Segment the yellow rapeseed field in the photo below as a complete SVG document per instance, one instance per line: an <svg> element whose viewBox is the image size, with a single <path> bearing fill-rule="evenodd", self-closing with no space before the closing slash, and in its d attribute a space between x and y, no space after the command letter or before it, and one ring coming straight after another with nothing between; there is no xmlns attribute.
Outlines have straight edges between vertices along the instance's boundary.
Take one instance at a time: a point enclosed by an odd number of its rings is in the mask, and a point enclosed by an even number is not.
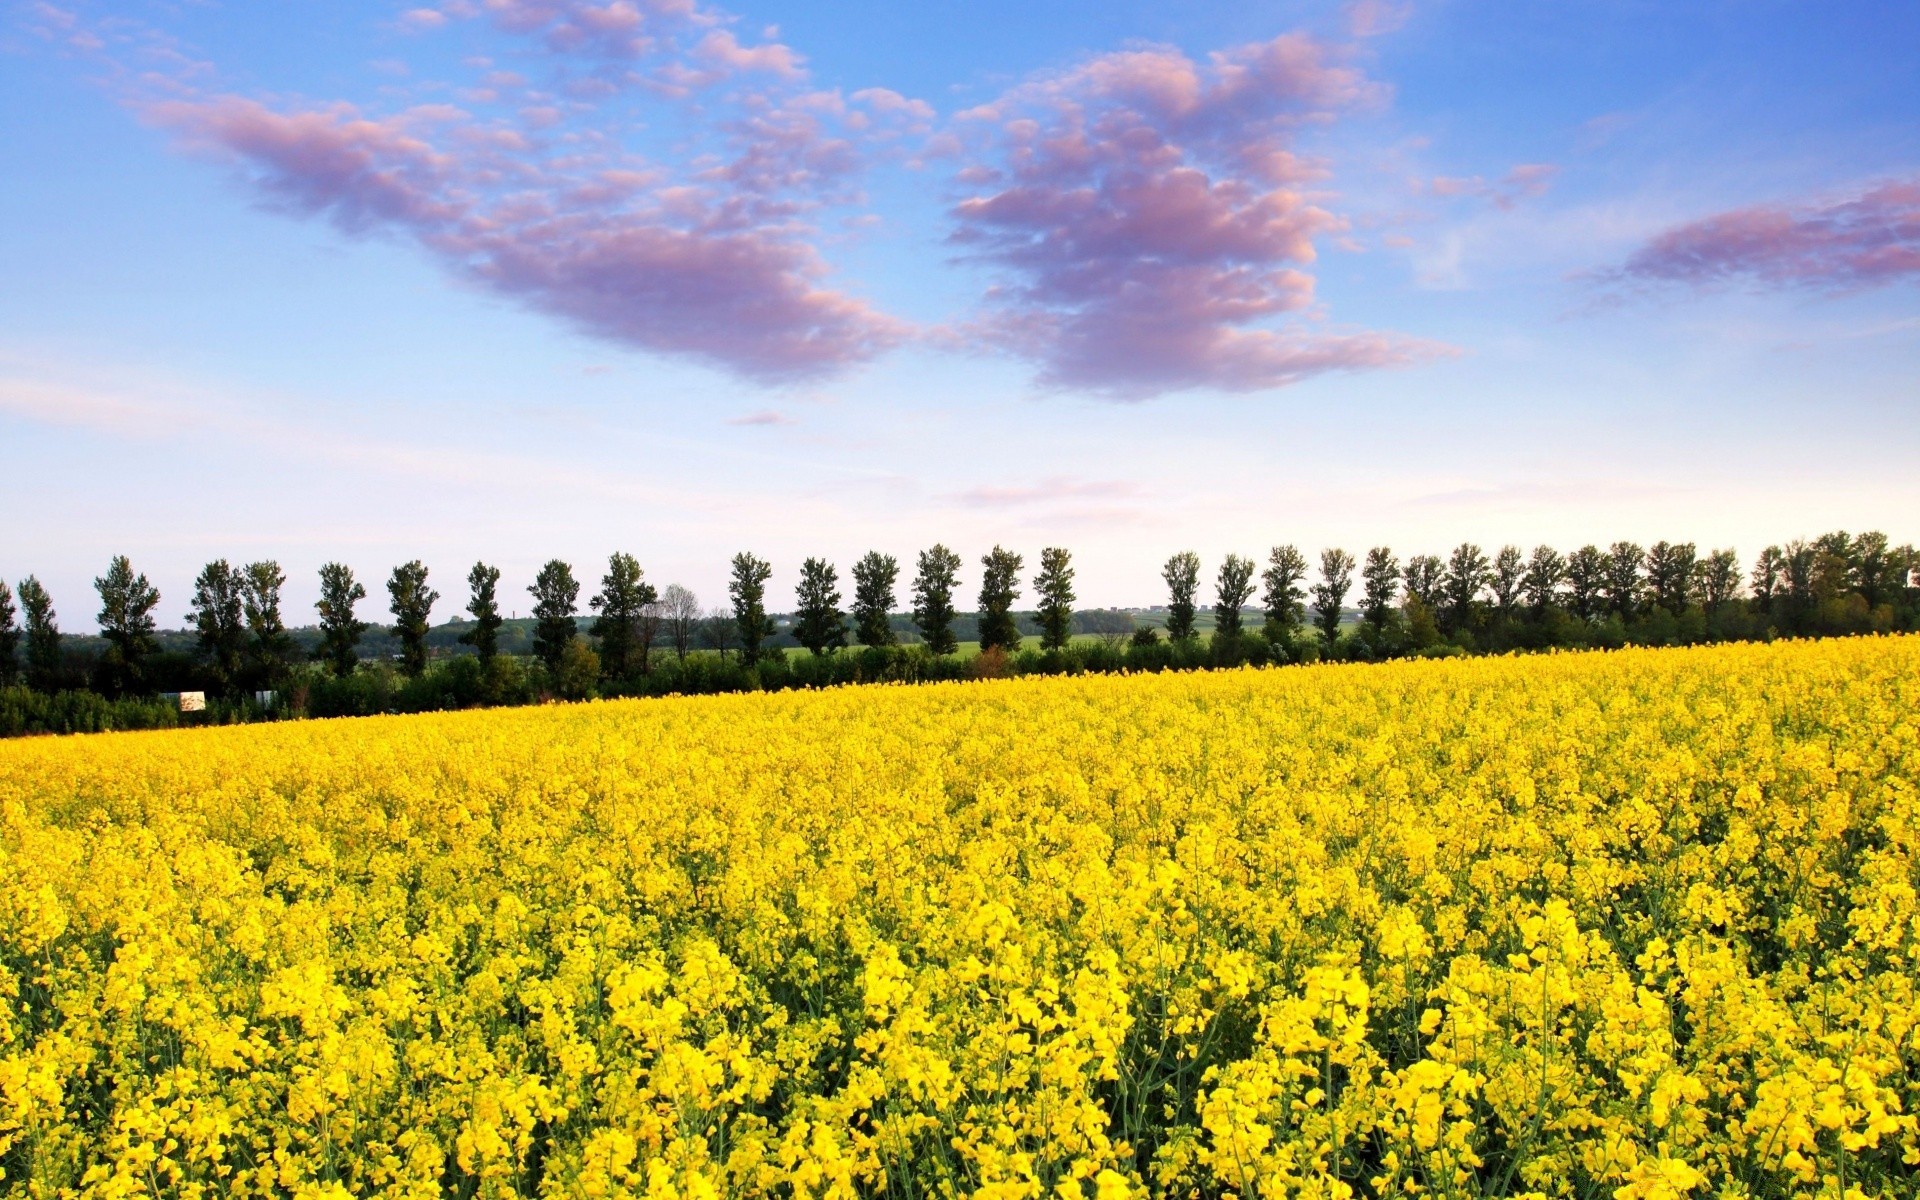
<svg viewBox="0 0 1920 1200"><path fill-rule="evenodd" d="M838 690L16 742L0 746L0 1181L6 1195L845 1197L1118 1200L1134 1197L1911 1197L1920 1192L1920 637L1691 650Z"/></svg>

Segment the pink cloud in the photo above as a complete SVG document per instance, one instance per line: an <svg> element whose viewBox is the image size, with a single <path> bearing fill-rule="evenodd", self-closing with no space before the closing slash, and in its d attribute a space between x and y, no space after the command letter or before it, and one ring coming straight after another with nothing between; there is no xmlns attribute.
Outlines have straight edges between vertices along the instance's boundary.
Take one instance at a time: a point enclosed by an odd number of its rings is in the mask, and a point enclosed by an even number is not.
<svg viewBox="0 0 1920 1200"><path fill-rule="evenodd" d="M1523 199L1539 197L1547 192L1560 169L1556 164L1531 163L1516 165L1498 180L1490 182L1478 175L1467 177L1435 176L1428 185L1428 190L1435 195L1448 198L1468 197L1482 199L1503 210L1511 210Z"/></svg>
<svg viewBox="0 0 1920 1200"><path fill-rule="evenodd" d="M789 47L775 41L752 47L744 47L728 30L716 29L707 34L696 47L696 53L705 60L734 71L763 71L786 78L803 78L802 58Z"/></svg>
<svg viewBox="0 0 1920 1200"><path fill-rule="evenodd" d="M524 135L444 110L417 110L381 119L345 107L283 113L246 98L226 96L154 103L145 111L191 143L234 159L271 205L298 213L324 216L350 232L394 231L411 237L460 274L541 311L564 317L590 334L659 353L699 359L756 379L776 381L822 375L870 359L906 337L907 327L859 300L821 285L827 269L796 217L810 202L804 192L849 163L815 131L767 116L772 128L736 130L741 149L736 164L692 185L585 159L543 159Z"/></svg>
<svg viewBox="0 0 1920 1200"><path fill-rule="evenodd" d="M1297 129L1380 99L1383 92L1326 46L1300 34L1212 54L1204 65L1171 48L1109 54L961 115L959 129L987 147L955 179L976 190L954 204L952 243L1004 275L988 296L989 313L950 335L956 342L1005 348L1039 363L1042 383L1135 397L1194 386L1258 391L1330 371L1402 365L1442 349L1396 335L1267 328L1263 323L1313 305L1315 239L1343 232L1348 225L1304 190L1321 173L1291 148Z"/></svg>
<svg viewBox="0 0 1920 1200"><path fill-rule="evenodd" d="M1879 183L1846 200L1821 199L1794 205L1761 205L1727 211L1665 231L1636 251L1612 277L1654 282L1679 282L1700 285L1742 279L1773 285L1842 290L1882 286L1920 275L1920 178Z"/></svg>
<svg viewBox="0 0 1920 1200"><path fill-rule="evenodd" d="M726 424L734 426L751 427L763 427L796 424L794 418L775 410L763 410L727 419Z"/></svg>
<svg viewBox="0 0 1920 1200"><path fill-rule="evenodd" d="M1413 5L1409 3L1394 3L1387 0L1353 0L1345 7L1349 33L1356 38L1368 38L1382 36L1398 31L1411 18Z"/></svg>

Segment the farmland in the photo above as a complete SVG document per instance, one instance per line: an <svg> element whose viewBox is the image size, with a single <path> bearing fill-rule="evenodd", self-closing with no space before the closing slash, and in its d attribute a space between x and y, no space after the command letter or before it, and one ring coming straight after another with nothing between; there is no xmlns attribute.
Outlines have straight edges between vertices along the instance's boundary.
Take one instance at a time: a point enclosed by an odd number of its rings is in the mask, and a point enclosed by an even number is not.
<svg viewBox="0 0 1920 1200"><path fill-rule="evenodd" d="M1912 1196L1920 1180L1920 638L1909 636L1479 659L847 688L19 741L0 745L0 1182L10 1195L954 1196L1110 1200L1139 1196Z"/></svg>

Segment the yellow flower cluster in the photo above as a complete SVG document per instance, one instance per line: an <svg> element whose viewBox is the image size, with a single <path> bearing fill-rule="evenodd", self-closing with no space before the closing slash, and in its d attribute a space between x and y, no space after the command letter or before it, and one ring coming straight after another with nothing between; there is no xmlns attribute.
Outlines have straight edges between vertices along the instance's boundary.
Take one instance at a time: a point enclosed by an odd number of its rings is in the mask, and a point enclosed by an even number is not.
<svg viewBox="0 0 1920 1200"><path fill-rule="evenodd" d="M654 701L18 742L0 746L0 1190L11 1196L553 1196L815 1200L1451 1197L1914 1197L1920 1180L1920 637L1136 677L1087 677Z"/></svg>

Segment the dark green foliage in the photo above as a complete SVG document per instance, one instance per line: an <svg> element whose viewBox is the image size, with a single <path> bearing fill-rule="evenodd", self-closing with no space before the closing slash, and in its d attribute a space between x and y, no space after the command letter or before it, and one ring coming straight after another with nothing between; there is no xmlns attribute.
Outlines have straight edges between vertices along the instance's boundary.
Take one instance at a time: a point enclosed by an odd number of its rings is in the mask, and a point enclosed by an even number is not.
<svg viewBox="0 0 1920 1200"><path fill-rule="evenodd" d="M533 643L533 652L550 672L557 672L568 646L574 641L577 631L576 615L579 585L567 563L555 558L542 566L529 590L535 601L532 611L536 621Z"/></svg>
<svg viewBox="0 0 1920 1200"><path fill-rule="evenodd" d="M1765 612L1772 612L1775 597L1783 589L1785 572L1785 555L1779 546L1768 546L1758 556L1750 580L1750 588L1759 607Z"/></svg>
<svg viewBox="0 0 1920 1200"><path fill-rule="evenodd" d="M982 560L983 572L979 597L979 641L982 652L997 648L1010 653L1020 648L1021 636L1011 610L1020 593L1019 573L1023 567L1023 557L996 545Z"/></svg>
<svg viewBox="0 0 1920 1200"><path fill-rule="evenodd" d="M365 588L356 580L349 566L336 562L325 564L320 570L320 597L316 604L322 641L315 653L316 657L330 663L336 678L351 675L358 664L357 645L368 624L357 619L355 605L366 596Z"/></svg>
<svg viewBox="0 0 1920 1200"><path fill-rule="evenodd" d="M1040 560L1041 569L1034 582L1037 605L1036 615L1040 625L1043 651L1063 649L1069 644L1073 622L1073 604L1076 598L1073 586L1074 572L1068 550L1056 546L1042 549Z"/></svg>
<svg viewBox="0 0 1920 1200"><path fill-rule="evenodd" d="M1502 620L1511 620L1518 610L1523 594L1527 565L1522 553L1516 546L1506 545L1496 554L1490 571L1489 586L1492 593L1496 615Z"/></svg>
<svg viewBox="0 0 1920 1200"><path fill-rule="evenodd" d="M852 613L857 638L862 645L876 647L892 645L896 640L889 618L896 601L895 589L900 567L893 556L870 550L853 566L852 575L855 587Z"/></svg>
<svg viewBox="0 0 1920 1200"><path fill-rule="evenodd" d="M1646 586L1653 603L1677 616L1685 610L1693 596L1698 561L1696 547L1691 543L1672 543L1662 540L1650 547L1645 555Z"/></svg>
<svg viewBox="0 0 1920 1200"><path fill-rule="evenodd" d="M12 590L4 580L0 580L0 687L10 686L17 682L19 675L18 646L20 639L20 632L17 623L17 611Z"/></svg>
<svg viewBox="0 0 1920 1200"><path fill-rule="evenodd" d="M470 597L467 610L474 619L474 627L458 637L461 644L472 646L482 664L490 663L497 654L499 629L502 624L497 597L497 587L500 576L500 570L483 562L476 562L469 572Z"/></svg>
<svg viewBox="0 0 1920 1200"><path fill-rule="evenodd" d="M1545 544L1537 547L1528 561L1522 585L1526 603L1538 617L1557 601L1560 587L1567 574L1566 562L1558 552Z"/></svg>
<svg viewBox="0 0 1920 1200"><path fill-rule="evenodd" d="M734 635L739 644L742 663L750 666L759 661L763 653L763 643L772 632L772 623L766 611L764 601L766 585L771 576L771 564L745 552L734 555L729 589Z"/></svg>
<svg viewBox="0 0 1920 1200"><path fill-rule="evenodd" d="M1404 577L1406 594L1417 599L1432 613L1437 613L1444 603L1442 588L1444 573L1444 563L1435 555L1418 555L1409 560Z"/></svg>
<svg viewBox="0 0 1920 1200"><path fill-rule="evenodd" d="M952 628L955 617L954 599L961 559L941 543L918 555L917 571L913 586L913 620L930 653L936 656L951 655L958 647Z"/></svg>
<svg viewBox="0 0 1920 1200"><path fill-rule="evenodd" d="M1216 579L1216 601L1214 607L1217 636L1236 640L1242 633L1242 611L1253 595L1255 564L1252 560L1230 553L1223 560Z"/></svg>
<svg viewBox="0 0 1920 1200"><path fill-rule="evenodd" d="M199 653L213 675L218 691L228 695L238 686L243 668L243 656L246 650L245 597L245 577L221 558L206 565L196 579L191 611L188 618L195 627Z"/></svg>
<svg viewBox="0 0 1920 1200"><path fill-rule="evenodd" d="M26 647L26 680L31 687L44 692L51 692L57 689L62 666L61 636L57 626L57 616L48 593L35 576L30 576L19 585L19 599L24 619Z"/></svg>
<svg viewBox="0 0 1920 1200"><path fill-rule="evenodd" d="M1264 618L1263 633L1272 644L1291 646L1304 619L1304 583L1307 567L1304 557L1295 546L1289 544L1272 548L1267 569L1262 574L1263 586L1262 603Z"/></svg>
<svg viewBox="0 0 1920 1200"><path fill-rule="evenodd" d="M409 677L417 677L425 670L427 659L426 637L429 631L431 610L440 595L428 587L428 570L420 560L413 560L394 569L387 584L390 600L390 611L395 620L394 635L400 641L402 669Z"/></svg>
<svg viewBox="0 0 1920 1200"><path fill-rule="evenodd" d="M1398 592L1401 575L1399 562L1387 547L1375 547L1369 551L1362 571L1363 589L1361 608L1363 619L1377 633L1385 627L1391 614Z"/></svg>
<svg viewBox="0 0 1920 1200"><path fill-rule="evenodd" d="M796 595L797 605L793 632L796 639L816 657L846 646L847 636L845 617L839 606L842 599L836 569L824 559L809 557L803 563Z"/></svg>
<svg viewBox="0 0 1920 1200"><path fill-rule="evenodd" d="M1603 610L1606 591L1607 556L1595 546L1589 543L1567 557L1566 576L1569 606L1574 615L1585 621L1596 621Z"/></svg>
<svg viewBox="0 0 1920 1200"><path fill-rule="evenodd" d="M1645 555L1640 546L1631 542L1621 541L1613 544L1602 558L1605 597L1608 610L1625 622L1633 619L1639 608L1643 581L1641 573Z"/></svg>
<svg viewBox="0 0 1920 1200"><path fill-rule="evenodd" d="M1443 627L1452 633L1470 628L1473 618L1473 607L1491 578L1490 564L1479 546L1463 542L1450 556L1441 582Z"/></svg>
<svg viewBox="0 0 1920 1200"><path fill-rule="evenodd" d="M1701 563L1697 572L1694 591L1700 605L1710 615L1718 613L1731 603L1739 588L1741 580L1740 565L1735 551L1731 549L1715 550Z"/></svg>
<svg viewBox="0 0 1920 1200"><path fill-rule="evenodd" d="M1196 597L1200 566L1198 555L1191 551L1175 553L1163 566L1163 578L1169 590L1168 615L1166 625L1168 637L1175 641L1187 641L1195 636Z"/></svg>
<svg viewBox="0 0 1920 1200"><path fill-rule="evenodd" d="M114 556L104 577L96 577L94 584L102 603L97 622L110 647L99 664L100 690L110 697L141 692L144 686L143 666L146 658L158 648L155 639L156 623L153 614L161 597L143 574L135 574L126 555Z"/></svg>
<svg viewBox="0 0 1920 1200"><path fill-rule="evenodd" d="M1354 561L1351 555L1338 548L1323 550L1320 562L1321 580L1312 590L1317 624L1325 647L1332 648L1338 639L1338 631L1344 600L1351 587Z"/></svg>
<svg viewBox="0 0 1920 1200"><path fill-rule="evenodd" d="M281 593L286 576L276 561L266 560L247 564L242 575L243 613L249 634L248 669L253 683L266 688L277 688L283 680L295 644L285 625L281 609Z"/></svg>
<svg viewBox="0 0 1920 1200"><path fill-rule="evenodd" d="M598 615L588 632L599 641L599 668L606 679L623 679L635 663L634 652L639 649L643 659L638 664L643 671L650 665L644 659L649 654L652 639L649 624L657 624L657 615L648 611L659 601L656 589L644 580L644 572L633 555L617 552L610 556L608 570L602 579L600 592L591 598L590 605Z"/></svg>

